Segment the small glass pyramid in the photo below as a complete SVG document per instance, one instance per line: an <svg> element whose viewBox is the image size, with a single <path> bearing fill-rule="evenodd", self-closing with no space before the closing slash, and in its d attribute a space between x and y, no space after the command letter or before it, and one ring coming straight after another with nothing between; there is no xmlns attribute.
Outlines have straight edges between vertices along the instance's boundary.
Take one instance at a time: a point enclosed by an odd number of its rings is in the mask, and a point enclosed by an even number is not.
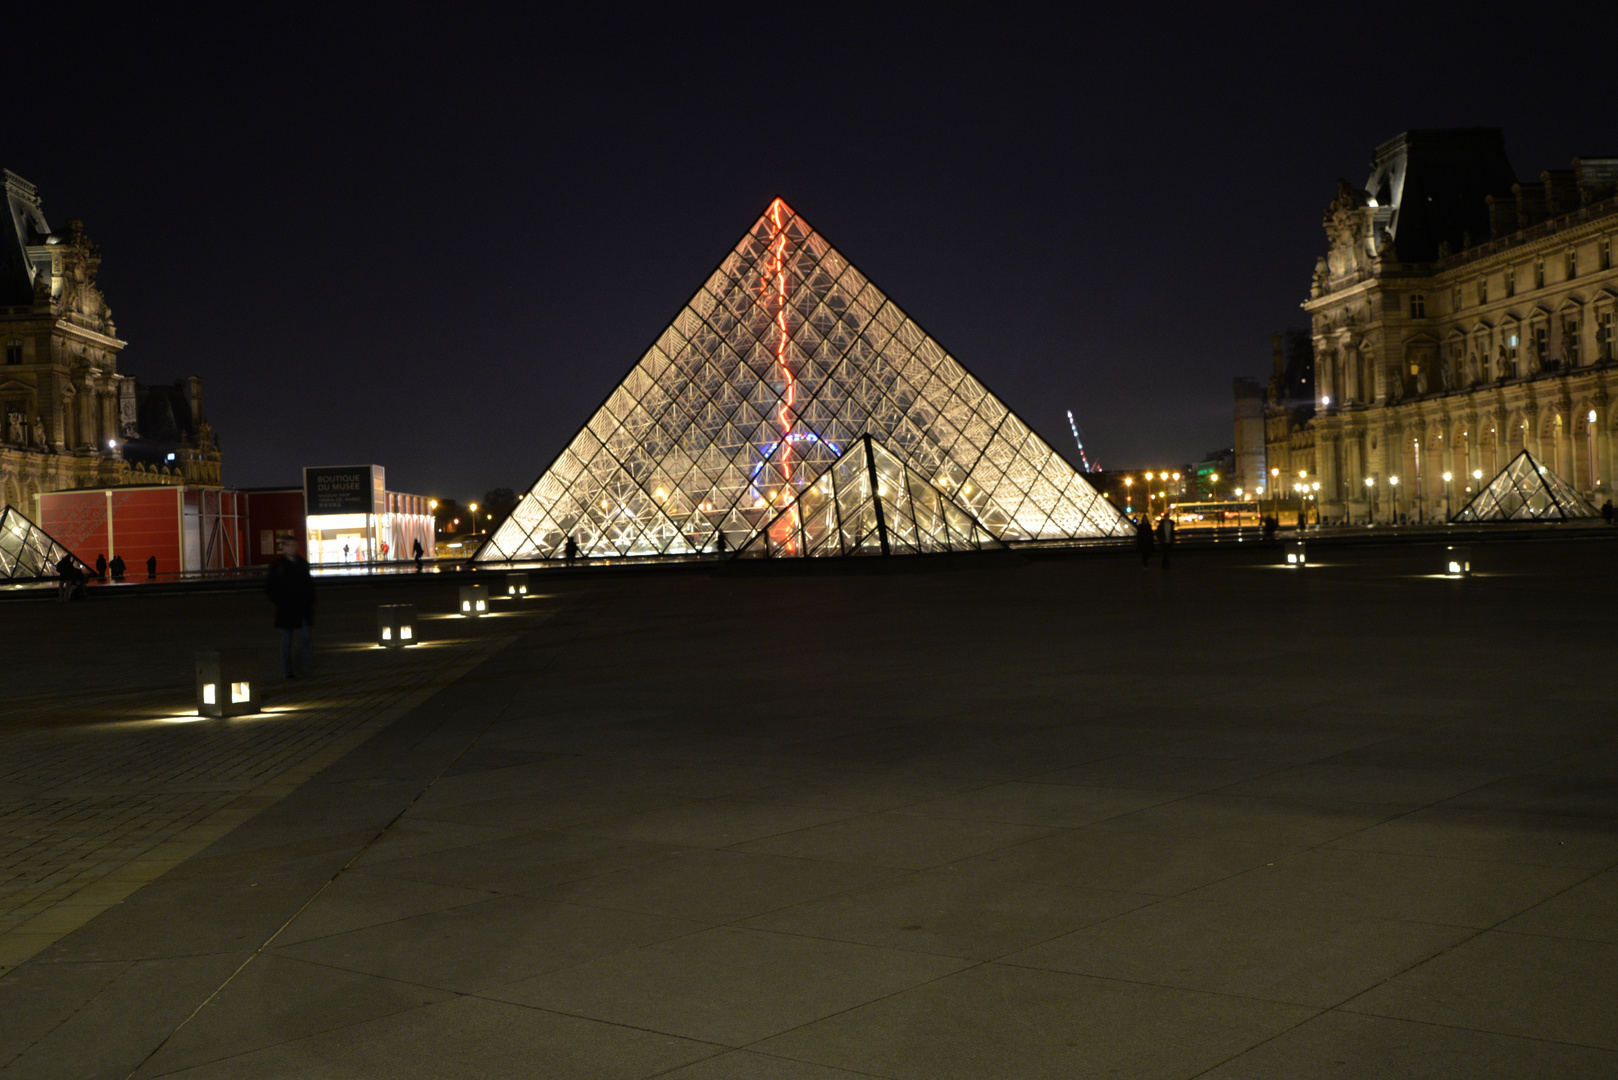
<svg viewBox="0 0 1618 1080"><path fill-rule="evenodd" d="M974 550L1004 547L948 494L905 465L867 434L798 495L794 503L770 520L739 553L740 557L871 555L908 554Z"/></svg>
<svg viewBox="0 0 1618 1080"><path fill-rule="evenodd" d="M713 550L721 533L727 550L745 548L866 437L866 456L888 455L905 474L948 496L954 512L964 512L963 541L985 532L997 542L1133 536L1130 522L783 202L777 198L475 556L481 562L555 558L571 536L585 557L683 555ZM921 539L887 532L897 550L930 550ZM811 512L806 504L796 526L807 544ZM799 554L788 546L765 542L769 554Z"/></svg>
<svg viewBox="0 0 1618 1080"><path fill-rule="evenodd" d="M1599 512L1564 480L1536 461L1528 451L1523 450L1465 506L1451 520L1457 522L1559 520L1600 517Z"/></svg>
<svg viewBox="0 0 1618 1080"><path fill-rule="evenodd" d="M56 577L56 563L66 556L72 557L69 552L19 511L8 505L0 513L0 580L13 581ZM85 569L75 557L74 563Z"/></svg>

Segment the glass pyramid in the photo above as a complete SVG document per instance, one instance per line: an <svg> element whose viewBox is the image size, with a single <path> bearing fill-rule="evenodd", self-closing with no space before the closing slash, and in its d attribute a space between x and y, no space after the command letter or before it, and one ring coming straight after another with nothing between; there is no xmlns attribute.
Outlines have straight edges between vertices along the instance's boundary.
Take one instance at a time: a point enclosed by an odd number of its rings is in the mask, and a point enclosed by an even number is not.
<svg viewBox="0 0 1618 1080"><path fill-rule="evenodd" d="M1534 459L1528 451L1523 450L1465 506L1451 520L1459 522L1558 520L1600 517L1599 512L1564 480Z"/></svg>
<svg viewBox="0 0 1618 1080"><path fill-rule="evenodd" d="M771 519L739 553L740 557L883 555L978 550L1003 546L944 490L933 485L867 434L802 491L791 505Z"/></svg>
<svg viewBox="0 0 1618 1080"><path fill-rule="evenodd" d="M1124 516L781 200L776 199L475 556L481 562L556 558L571 535L583 556L680 555L712 550L719 533L730 550L744 548L865 435L873 437L905 470L952 497L992 537L1005 542L1133 535Z"/></svg>
<svg viewBox="0 0 1618 1080"><path fill-rule="evenodd" d="M70 552L9 504L0 511L0 581L17 581L56 577L56 563L64 556L70 556ZM75 557L75 563L87 570Z"/></svg>

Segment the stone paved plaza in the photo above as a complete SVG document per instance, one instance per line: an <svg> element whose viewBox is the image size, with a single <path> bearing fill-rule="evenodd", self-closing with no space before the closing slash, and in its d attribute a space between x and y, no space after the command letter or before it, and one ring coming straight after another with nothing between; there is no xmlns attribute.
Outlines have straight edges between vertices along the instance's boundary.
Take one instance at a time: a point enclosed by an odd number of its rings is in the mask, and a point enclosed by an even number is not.
<svg viewBox="0 0 1618 1080"><path fill-rule="evenodd" d="M1122 553L807 568L781 566L550 575L491 620L423 619L424 648L396 654L366 647L377 603L406 602L447 614L454 583L437 578L323 587L314 677L269 685L265 715L232 721L185 719L195 649L242 644L272 647L267 604L255 591L100 595L86 603L0 602L8 646L0 771L0 1075L22 1077L498 1077L840 1080L1009 1078L1586 1077L1618 1075L1618 753L1612 703L1616 541L1595 533L1474 548L1477 578L1443 581L1434 544L1317 546L1306 571L1286 571L1254 545L1177 553L1169 571Z"/></svg>

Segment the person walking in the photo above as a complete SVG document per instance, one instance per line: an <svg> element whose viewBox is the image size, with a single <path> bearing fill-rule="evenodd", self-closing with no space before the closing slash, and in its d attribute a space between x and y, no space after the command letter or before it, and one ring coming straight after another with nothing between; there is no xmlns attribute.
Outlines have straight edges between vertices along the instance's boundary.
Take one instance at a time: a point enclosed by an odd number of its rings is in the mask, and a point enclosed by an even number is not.
<svg viewBox="0 0 1618 1080"><path fill-rule="evenodd" d="M107 575L108 567L108 562L104 554L98 553L95 565L97 578L100 580L105 580Z"/></svg>
<svg viewBox="0 0 1618 1080"><path fill-rule="evenodd" d="M58 601L68 601L74 598L75 594L81 590L81 573L71 555L65 554L56 562L55 567L59 580Z"/></svg>
<svg viewBox="0 0 1618 1080"><path fill-rule="evenodd" d="M1608 498L1604 503L1600 510L1601 515L1606 524L1613 525L1615 513L1612 501Z"/></svg>
<svg viewBox="0 0 1618 1080"><path fill-rule="evenodd" d="M413 556L417 573L423 572L423 567L424 549L418 536L413 542Z"/></svg>
<svg viewBox="0 0 1618 1080"><path fill-rule="evenodd" d="M715 545L715 551L716 555L722 558L726 552L727 543L725 535L722 530L716 530Z"/></svg>
<svg viewBox="0 0 1618 1080"><path fill-rule="evenodd" d="M1155 542L1149 514L1144 514L1136 521L1136 546L1141 556L1143 569L1149 566Z"/></svg>
<svg viewBox="0 0 1618 1080"><path fill-rule="evenodd" d="M113 582L123 582L126 570L126 565L121 554L115 554L109 565Z"/></svg>
<svg viewBox="0 0 1618 1080"><path fill-rule="evenodd" d="M293 656L293 637L298 633L300 646L298 657L299 664L307 675L310 668L311 627L313 619L314 591L308 562L298 554L296 540L284 537L280 543L280 554L267 571L265 579L265 592L275 606L274 626L281 631L281 654L285 676L288 680L297 677Z"/></svg>
<svg viewBox="0 0 1618 1080"><path fill-rule="evenodd" d="M155 580L157 575L157 560L155 555L149 557L146 563L149 580Z"/></svg>
<svg viewBox="0 0 1618 1080"><path fill-rule="evenodd" d="M566 565L572 566L579 553L579 547L574 537L570 534L566 540L564 547L564 554Z"/></svg>
<svg viewBox="0 0 1618 1080"><path fill-rule="evenodd" d="M1171 515L1165 513L1158 524L1161 535L1162 558L1161 565L1164 570L1168 569L1170 565L1170 549L1174 542L1175 522Z"/></svg>

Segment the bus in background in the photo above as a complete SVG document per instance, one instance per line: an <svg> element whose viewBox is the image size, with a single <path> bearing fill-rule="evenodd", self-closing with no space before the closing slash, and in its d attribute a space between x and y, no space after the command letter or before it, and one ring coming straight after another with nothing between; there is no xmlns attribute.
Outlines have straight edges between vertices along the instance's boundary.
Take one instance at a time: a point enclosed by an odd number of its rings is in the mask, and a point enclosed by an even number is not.
<svg viewBox="0 0 1618 1080"><path fill-rule="evenodd" d="M1213 502L1179 503L1170 507L1177 530L1260 528L1262 519L1257 501L1225 501Z"/></svg>

